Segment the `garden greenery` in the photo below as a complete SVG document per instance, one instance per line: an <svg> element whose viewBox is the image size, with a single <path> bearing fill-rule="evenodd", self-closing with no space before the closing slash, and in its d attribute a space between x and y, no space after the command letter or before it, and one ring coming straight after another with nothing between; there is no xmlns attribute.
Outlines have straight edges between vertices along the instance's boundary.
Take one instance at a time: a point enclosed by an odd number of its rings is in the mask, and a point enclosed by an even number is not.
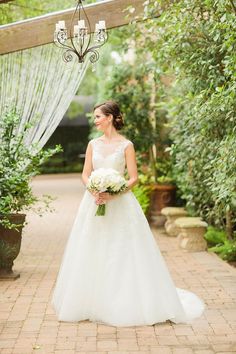
<svg viewBox="0 0 236 354"><path fill-rule="evenodd" d="M0 8L0 25L18 21L25 19L50 13L50 12L68 9L68 8L72 8L76 5L74 0L50 0L52 1L44 0L18 0L16 1L2 2ZM86 0L86 4L94 3L97 0Z"/></svg>
<svg viewBox="0 0 236 354"><path fill-rule="evenodd" d="M157 141L157 131L154 127L150 118L150 112L151 108L150 106L151 86L146 77L147 74L145 65L134 66L128 63L124 63L121 65L117 65L112 72L106 88L106 96L118 102L122 112L124 113L125 125L122 131L128 138L134 142L137 149L141 152L147 152L152 145Z"/></svg>
<svg viewBox="0 0 236 354"><path fill-rule="evenodd" d="M209 251L217 253L222 259L235 262L236 258L236 243L228 240L227 236L225 231L219 230L211 226L209 226L204 236L207 242L209 247L208 249Z"/></svg>
<svg viewBox="0 0 236 354"><path fill-rule="evenodd" d="M31 209L34 204L41 201L46 209L46 210L50 210L49 204L52 199L49 195L45 195L40 198L33 193L31 183L31 178L40 172L40 166L53 155L62 150L59 145L54 148L41 150L38 152L37 146L33 144L27 146L24 141L24 134L32 127L27 123L25 123L20 127L21 118L19 113L14 109L8 109L0 119L0 169L0 224L1 224L8 228L17 228L17 225L10 222L9 215L25 211ZM34 210L40 214L42 213L43 208L39 206Z"/></svg>
<svg viewBox="0 0 236 354"><path fill-rule="evenodd" d="M154 183L160 177L166 176L172 171L168 168L164 172L164 164L163 158L168 160L168 153L164 152L165 148L168 144L165 140L166 136L163 132L163 127L165 123L165 116L162 109L158 109L154 103L157 98L155 85L149 64L145 65L140 61L133 64L128 62L124 62L114 67L105 86L106 98L117 101L124 115L125 125L122 132L127 138L134 142L135 148L138 155L141 160L141 164L149 166L154 178ZM159 163L162 163L162 172L159 168ZM158 159L154 152L158 151ZM167 176L169 181L171 176Z"/></svg>
<svg viewBox="0 0 236 354"><path fill-rule="evenodd" d="M161 2L167 10L161 10L159 1L145 1L145 9L146 17L155 15L159 18L146 19L145 23L135 25L134 35L137 45L137 55L143 55L147 52L152 55L155 78L162 96L159 104L167 110L172 140L171 153L174 158L177 183L183 197L186 201L188 210L193 214L201 215L211 224L226 230L228 238L232 239L236 224L236 78L235 72L236 66L236 8L232 0L181 0L176 2L169 1ZM168 85L163 84L163 77L173 78ZM142 50L141 43L145 44Z"/></svg>
<svg viewBox="0 0 236 354"><path fill-rule="evenodd" d="M132 190L139 203L140 204L142 209L146 216L147 218L149 214L149 212L151 197L152 188L150 182L150 176L147 174L139 173L139 183L132 188Z"/></svg>

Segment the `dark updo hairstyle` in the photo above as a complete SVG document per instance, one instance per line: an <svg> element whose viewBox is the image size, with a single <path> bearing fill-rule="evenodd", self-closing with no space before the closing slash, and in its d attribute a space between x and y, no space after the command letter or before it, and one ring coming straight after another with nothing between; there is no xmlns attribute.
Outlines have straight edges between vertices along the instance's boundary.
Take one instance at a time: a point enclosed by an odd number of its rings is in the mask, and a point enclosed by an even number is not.
<svg viewBox="0 0 236 354"><path fill-rule="evenodd" d="M102 111L103 114L107 116L111 114L113 117L112 123L116 130L121 130L124 125L122 114L120 111L120 109L117 103L113 101L106 101L106 102L99 104L94 107L94 110L98 108Z"/></svg>

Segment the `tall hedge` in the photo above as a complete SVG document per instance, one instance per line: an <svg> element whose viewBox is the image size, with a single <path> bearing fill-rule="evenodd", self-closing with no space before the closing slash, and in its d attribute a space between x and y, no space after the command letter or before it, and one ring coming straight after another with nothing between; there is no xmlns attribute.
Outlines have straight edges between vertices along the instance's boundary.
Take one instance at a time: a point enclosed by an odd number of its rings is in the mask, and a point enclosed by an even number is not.
<svg viewBox="0 0 236 354"><path fill-rule="evenodd" d="M164 0L162 4L166 9L161 9L161 1L145 1L145 22L140 24L133 24L133 33L138 55L151 54L153 61L153 69L159 89L162 94L162 102L157 103L167 110L173 143L171 147L171 152L175 159L175 166L177 182L189 210L194 214L202 215L211 224L227 229L230 238L236 226L236 90L236 9L233 0L192 0L168 1ZM173 78L171 86L164 86L162 78L166 76Z"/></svg>

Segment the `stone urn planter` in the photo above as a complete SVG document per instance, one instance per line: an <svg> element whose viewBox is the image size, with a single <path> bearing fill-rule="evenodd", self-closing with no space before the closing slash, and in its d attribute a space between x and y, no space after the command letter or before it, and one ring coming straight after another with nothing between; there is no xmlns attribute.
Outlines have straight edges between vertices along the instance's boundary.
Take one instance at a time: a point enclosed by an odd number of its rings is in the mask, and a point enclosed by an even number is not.
<svg viewBox="0 0 236 354"><path fill-rule="evenodd" d="M18 278L20 274L13 271L12 269L14 261L18 255L20 250L21 245L22 231L23 226L19 226L18 229L19 230L6 228L0 224L0 280L14 280ZM11 214L9 217L10 222L20 225L24 223L26 215L24 214Z"/></svg>
<svg viewBox="0 0 236 354"><path fill-rule="evenodd" d="M205 251L207 248L207 243L204 237L208 224L206 222L202 221L200 217L183 217L175 220L175 224L179 229L179 233L177 237L179 243L179 247L188 251L196 252L199 251Z"/></svg>
<svg viewBox="0 0 236 354"><path fill-rule="evenodd" d="M171 184L158 184L158 183L153 185L152 189L150 207L150 214L149 219L151 223L155 226L163 226L166 220L165 216L161 214L161 210L164 208L175 204L176 188L176 186Z"/></svg>
<svg viewBox="0 0 236 354"><path fill-rule="evenodd" d="M184 208L180 207L166 207L161 210L161 214L165 216L167 219L167 221L165 223L165 229L168 236L176 237L178 235L179 231L179 229L175 223L175 220L181 217L183 217L187 216L187 212Z"/></svg>

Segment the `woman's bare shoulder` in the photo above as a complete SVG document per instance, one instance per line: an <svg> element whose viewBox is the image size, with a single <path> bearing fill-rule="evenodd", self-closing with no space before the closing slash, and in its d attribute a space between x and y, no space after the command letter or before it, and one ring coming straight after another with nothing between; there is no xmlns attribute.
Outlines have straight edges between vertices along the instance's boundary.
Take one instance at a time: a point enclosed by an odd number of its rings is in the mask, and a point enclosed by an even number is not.
<svg viewBox="0 0 236 354"><path fill-rule="evenodd" d="M90 139L88 143L88 146L89 144L93 146L95 142L99 140L99 137L95 137L95 138Z"/></svg>

